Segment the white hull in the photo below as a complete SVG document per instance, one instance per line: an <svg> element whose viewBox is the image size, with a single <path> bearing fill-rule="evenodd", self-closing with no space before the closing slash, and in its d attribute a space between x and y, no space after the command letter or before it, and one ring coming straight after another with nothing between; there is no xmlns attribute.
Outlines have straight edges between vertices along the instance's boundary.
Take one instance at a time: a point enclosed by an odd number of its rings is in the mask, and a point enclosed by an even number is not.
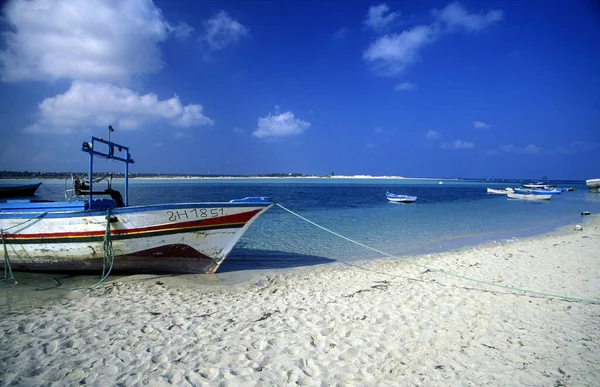
<svg viewBox="0 0 600 387"><path fill-rule="evenodd" d="M219 266L254 220L274 203L229 203L204 203L172 204L117 208L105 211L73 211L42 213L12 213L0 212L0 223L11 266L14 270L85 271L102 269L105 252L104 241L111 241L114 254L114 270L137 272L190 272L213 273ZM107 213L111 220L107 229Z"/></svg>
<svg viewBox="0 0 600 387"><path fill-rule="evenodd" d="M524 194L510 193L506 196L510 199L528 200L533 201L546 201L551 199L553 195L532 194Z"/></svg>
<svg viewBox="0 0 600 387"><path fill-rule="evenodd" d="M599 192L600 190L600 179L589 179L587 180L586 181L586 186L593 192Z"/></svg>

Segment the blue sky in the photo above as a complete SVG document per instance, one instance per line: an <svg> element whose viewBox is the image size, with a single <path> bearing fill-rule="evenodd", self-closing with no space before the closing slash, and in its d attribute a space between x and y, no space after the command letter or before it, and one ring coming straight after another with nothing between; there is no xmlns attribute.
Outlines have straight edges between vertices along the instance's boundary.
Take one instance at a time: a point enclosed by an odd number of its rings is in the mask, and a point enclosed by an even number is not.
<svg viewBox="0 0 600 387"><path fill-rule="evenodd" d="M274 173L441 177L585 179L600 177L600 7L597 2L584 0L529 1L330 1L54 0L15 0L2 5L0 53L0 170L79 171L87 169L87 158L79 146L92 135L107 137L107 125L116 127L111 139L129 146L136 163L130 169L135 172L244 175ZM121 166L103 161L97 164L101 171L122 171Z"/></svg>

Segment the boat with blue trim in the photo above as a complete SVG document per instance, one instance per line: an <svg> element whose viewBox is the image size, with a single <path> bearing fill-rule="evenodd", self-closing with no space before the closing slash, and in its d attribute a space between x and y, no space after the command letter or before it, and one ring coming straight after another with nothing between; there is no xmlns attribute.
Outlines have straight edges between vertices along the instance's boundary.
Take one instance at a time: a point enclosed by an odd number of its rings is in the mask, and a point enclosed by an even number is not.
<svg viewBox="0 0 600 387"><path fill-rule="evenodd" d="M407 203L411 203L417 200L417 196L412 196L387 192L386 193L386 199L392 202Z"/></svg>
<svg viewBox="0 0 600 387"><path fill-rule="evenodd" d="M90 160L87 179L73 179L74 194L71 200L60 202L37 200L8 200L0 205L0 228L4 254L3 265L15 270L65 272L70 271L99 271L109 267L114 271L137 273L214 273L252 223L263 213L275 204L272 199L264 197L251 197L223 202L170 203L138 206L130 206L128 202L128 166L134 163L127 147L110 141L110 131L108 141L92 136L90 142L84 142L81 150L89 154ZM93 162L96 157L124 163L124 195L111 188L110 180L106 189L95 189L99 181L94 181Z"/></svg>

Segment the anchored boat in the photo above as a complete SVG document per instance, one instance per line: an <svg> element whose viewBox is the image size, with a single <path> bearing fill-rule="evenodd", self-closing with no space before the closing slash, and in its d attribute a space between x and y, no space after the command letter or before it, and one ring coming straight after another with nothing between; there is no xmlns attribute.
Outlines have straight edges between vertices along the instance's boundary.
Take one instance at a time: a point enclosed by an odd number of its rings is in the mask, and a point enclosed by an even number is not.
<svg viewBox="0 0 600 387"><path fill-rule="evenodd" d="M0 185L0 198L14 198L29 197L34 196L36 191L42 183L26 184L16 184L18 185L10 184L4 184Z"/></svg>
<svg viewBox="0 0 600 387"><path fill-rule="evenodd" d="M407 203L411 203L417 200L417 196L413 196L398 194L387 192L386 193L386 198L390 201L394 202Z"/></svg>
<svg viewBox="0 0 600 387"><path fill-rule="evenodd" d="M268 197L252 197L224 202L208 202L174 203L134 206L128 206L128 165L134 163L127 147L110 141L110 134L108 141L92 136L90 142L84 142L81 150L89 154L90 160L87 180L74 179L74 200L55 202L28 200L8 200L0 205L0 229L4 251L4 264L15 270L42 271L97 271L109 267L115 271L142 273L170 272L175 273L214 273L244 233L257 218L275 203ZM96 157L125 163L124 195L110 187L97 191L93 173L93 162Z"/></svg>

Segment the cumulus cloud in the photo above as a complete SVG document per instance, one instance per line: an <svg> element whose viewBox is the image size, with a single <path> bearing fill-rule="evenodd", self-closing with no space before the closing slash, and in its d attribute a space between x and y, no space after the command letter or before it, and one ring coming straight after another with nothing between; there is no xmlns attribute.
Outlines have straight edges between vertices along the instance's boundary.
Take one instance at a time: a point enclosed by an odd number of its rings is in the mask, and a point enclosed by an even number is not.
<svg viewBox="0 0 600 387"><path fill-rule="evenodd" d="M474 120L473 125L476 129L488 129L492 127L492 126L484 122L480 121L475 121Z"/></svg>
<svg viewBox="0 0 600 387"><path fill-rule="evenodd" d="M455 141L448 143L444 143L442 146L443 149L469 149L475 147L474 143L466 141L459 140L455 140Z"/></svg>
<svg viewBox="0 0 600 387"><path fill-rule="evenodd" d="M438 132L431 130L427 130L429 131L425 134L425 138L429 140L437 140L441 138L441 136Z"/></svg>
<svg viewBox="0 0 600 387"><path fill-rule="evenodd" d="M222 10L204 23L205 27L205 33L203 38L213 50L219 50L223 49L229 45L236 42L241 38L249 34L248 29L237 21L231 18L225 11Z"/></svg>
<svg viewBox="0 0 600 387"><path fill-rule="evenodd" d="M416 85L412 83L408 82L404 82L397 84L394 88L394 90L399 91L407 91L412 90L416 88Z"/></svg>
<svg viewBox="0 0 600 387"><path fill-rule="evenodd" d="M371 6L368 11L367 17L364 23L367 26L378 32L385 30L389 25L401 15L395 12L389 12L390 8L384 3L376 6Z"/></svg>
<svg viewBox="0 0 600 387"><path fill-rule="evenodd" d="M400 74L410 65L419 60L421 50L428 45L436 41L442 36L460 30L475 32L480 31L503 19L503 11L495 10L478 14L469 12L457 2L450 4L441 10L431 10L434 19L431 23L419 25L398 33L387 34L378 38L370 44L363 54L363 59L370 65L377 74L385 76L392 76ZM372 20L373 26L388 26L397 16L393 13L383 16L389 10L384 3L376 7L369 8L369 13L365 22L368 26L367 21ZM385 17L395 16L388 21Z"/></svg>
<svg viewBox="0 0 600 387"><path fill-rule="evenodd" d="M503 12L499 10L492 10L481 14L470 13L463 7L457 1L448 5L441 10L432 10L434 17L443 22L450 28L460 28L468 31L475 32L480 31L494 23L503 19Z"/></svg>
<svg viewBox="0 0 600 387"><path fill-rule="evenodd" d="M289 111L278 115L273 115L269 114L267 117L258 118L258 127L252 134L258 138L271 138L298 135L302 133L312 125L308 122L295 118L294 114Z"/></svg>
<svg viewBox="0 0 600 387"><path fill-rule="evenodd" d="M363 54L364 60L371 64L376 72L382 75L395 75L401 73L405 68L419 59L419 52L424 46L433 42L436 38L436 32L431 26L421 25L408 30L395 34L389 34L375 40Z"/></svg>
<svg viewBox="0 0 600 387"><path fill-rule="evenodd" d="M71 133L85 130L92 126L102 127L113 125L122 129L134 130L151 121L164 121L178 127L213 125L214 121L203 114L203 106L196 104L183 105L177 95L167 100L161 100L154 94L141 95L127 88L121 88L110 84L75 81L67 92L44 100L39 105L39 120L24 130L34 133Z"/></svg>
<svg viewBox="0 0 600 387"><path fill-rule="evenodd" d="M68 79L94 81L125 81L133 74L142 74L158 71L163 65L158 44L172 34L182 37L191 32L191 28L183 23L175 26L168 23L151 0L115 0L111 1L97 0L76 1L66 0L15 0L7 4L4 10L4 19L14 30L4 32L5 48L0 54L0 70L3 81Z"/></svg>

